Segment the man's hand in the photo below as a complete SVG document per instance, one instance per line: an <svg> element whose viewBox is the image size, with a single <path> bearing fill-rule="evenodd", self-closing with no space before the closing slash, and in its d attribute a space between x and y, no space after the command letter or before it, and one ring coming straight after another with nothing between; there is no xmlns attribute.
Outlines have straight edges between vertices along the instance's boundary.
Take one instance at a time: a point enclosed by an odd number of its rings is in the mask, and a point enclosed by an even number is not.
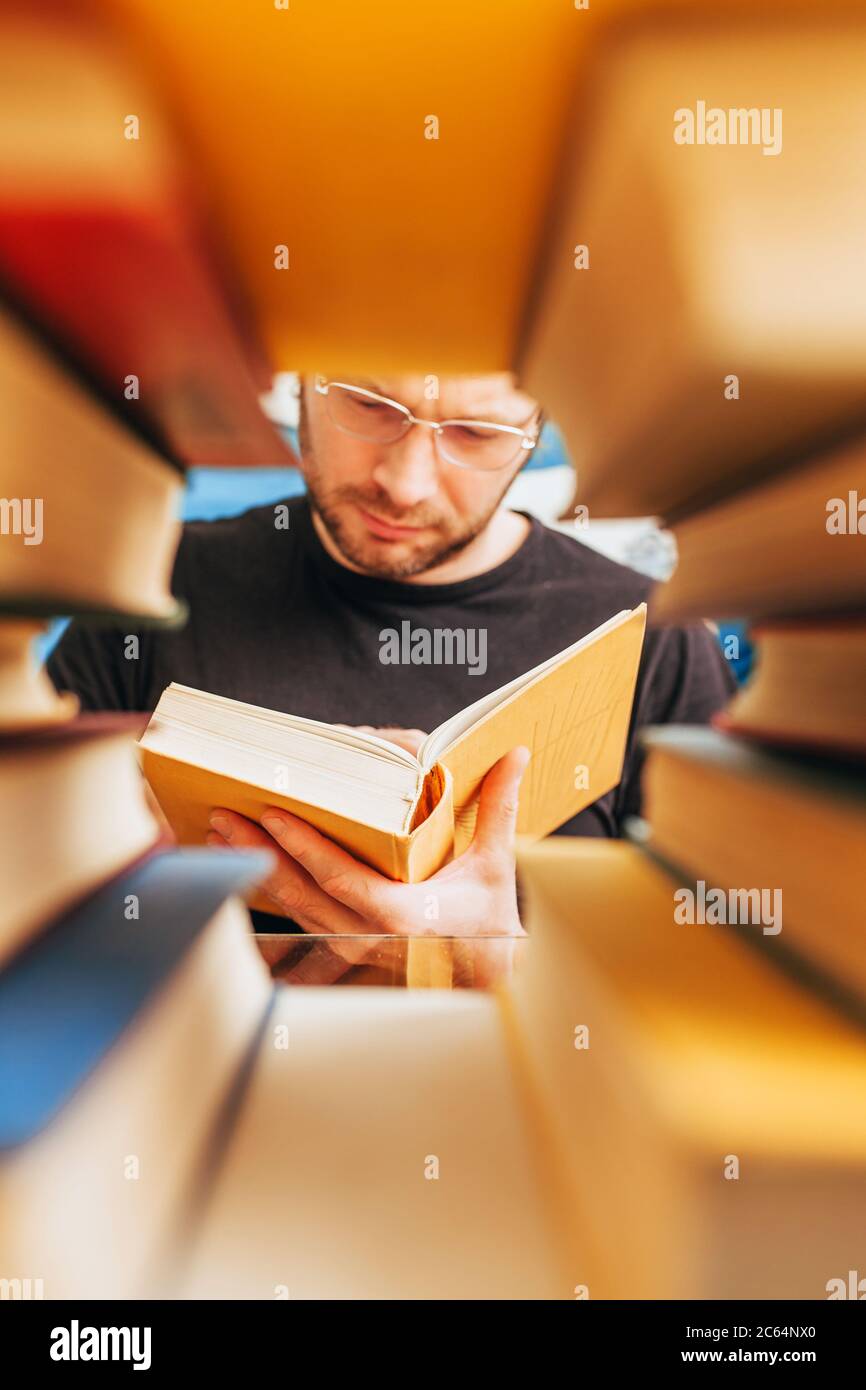
<svg viewBox="0 0 866 1390"><path fill-rule="evenodd" d="M514 840L520 780L529 758L528 749L514 749L488 771L482 786L474 838L468 849L425 882L409 885L391 881L357 860L293 814L271 807L261 816L261 826L225 809L214 810L208 842L243 849L280 846L278 866L262 886L278 912L290 917L307 932L345 936L381 935L474 937L478 942L473 955L477 983L486 983L511 965L515 946L494 938L525 936L517 910L514 856Z"/></svg>

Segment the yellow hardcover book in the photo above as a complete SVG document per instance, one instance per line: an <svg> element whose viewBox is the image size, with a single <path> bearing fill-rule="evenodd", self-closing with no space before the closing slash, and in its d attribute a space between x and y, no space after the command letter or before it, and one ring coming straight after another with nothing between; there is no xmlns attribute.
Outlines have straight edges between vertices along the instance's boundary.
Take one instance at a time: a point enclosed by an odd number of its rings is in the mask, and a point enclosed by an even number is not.
<svg viewBox="0 0 866 1390"><path fill-rule="evenodd" d="M858 1266L866 1209L866 1042L861 1029L788 977L731 927L676 921L674 893L683 885L655 865L639 848L619 843L551 840L530 849L519 861L527 896L531 946L515 986L516 1035L530 1078L551 1181L556 1183L564 1230L570 1226L573 1282L587 1284L591 1298L823 1299L831 1281Z"/></svg>
<svg viewBox="0 0 866 1390"><path fill-rule="evenodd" d="M374 735L267 710L173 684L165 690L140 743L143 771L181 845L204 843L211 809L222 806L257 820L269 804L298 814L361 859L395 880L419 881L437 870L453 850L459 854L471 838L481 781L491 766L514 746L527 745L532 755L521 790L518 832L533 839L544 836L616 785L621 773L646 619L645 605L622 612L563 651L451 717L426 737L417 756Z"/></svg>

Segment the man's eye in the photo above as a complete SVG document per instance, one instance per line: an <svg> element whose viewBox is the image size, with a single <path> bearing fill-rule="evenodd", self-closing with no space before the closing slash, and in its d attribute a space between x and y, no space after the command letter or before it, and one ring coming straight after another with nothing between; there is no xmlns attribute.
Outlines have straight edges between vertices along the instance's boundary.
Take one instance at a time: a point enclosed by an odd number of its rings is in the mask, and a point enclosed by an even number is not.
<svg viewBox="0 0 866 1390"><path fill-rule="evenodd" d="M491 438L492 431L483 429L474 429L469 426L462 425L456 428L460 438L466 442L485 442Z"/></svg>
<svg viewBox="0 0 866 1390"><path fill-rule="evenodd" d="M372 400L362 397L350 397L353 404L367 411L380 411L387 408L384 403Z"/></svg>

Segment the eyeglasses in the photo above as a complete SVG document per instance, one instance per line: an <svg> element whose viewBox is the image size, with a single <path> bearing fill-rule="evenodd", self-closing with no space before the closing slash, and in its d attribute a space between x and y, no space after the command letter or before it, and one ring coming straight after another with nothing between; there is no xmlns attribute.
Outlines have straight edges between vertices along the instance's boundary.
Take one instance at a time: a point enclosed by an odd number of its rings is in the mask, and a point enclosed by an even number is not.
<svg viewBox="0 0 866 1390"><path fill-rule="evenodd" d="M436 451L440 458L458 467L492 472L507 467L523 455L527 458L537 444L542 425L542 413L538 412L533 422L523 428L473 420L449 419L438 422L417 418L403 405L364 388L316 377L315 390L326 398L326 412L332 424L343 433L368 442L386 445L398 442L415 425L432 430Z"/></svg>

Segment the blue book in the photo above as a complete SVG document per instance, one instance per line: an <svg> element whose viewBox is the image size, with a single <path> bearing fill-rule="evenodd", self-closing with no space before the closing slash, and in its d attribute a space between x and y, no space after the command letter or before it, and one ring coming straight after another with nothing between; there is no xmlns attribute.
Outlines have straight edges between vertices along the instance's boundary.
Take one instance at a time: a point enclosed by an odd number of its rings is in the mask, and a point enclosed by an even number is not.
<svg viewBox="0 0 866 1390"><path fill-rule="evenodd" d="M176 1221L181 1219L263 1029L274 989L250 931L248 914L237 897L268 869L265 855L195 850L159 852L112 880L41 933L0 970L0 1278L40 1277L45 1297L146 1297L149 1274Z"/></svg>

